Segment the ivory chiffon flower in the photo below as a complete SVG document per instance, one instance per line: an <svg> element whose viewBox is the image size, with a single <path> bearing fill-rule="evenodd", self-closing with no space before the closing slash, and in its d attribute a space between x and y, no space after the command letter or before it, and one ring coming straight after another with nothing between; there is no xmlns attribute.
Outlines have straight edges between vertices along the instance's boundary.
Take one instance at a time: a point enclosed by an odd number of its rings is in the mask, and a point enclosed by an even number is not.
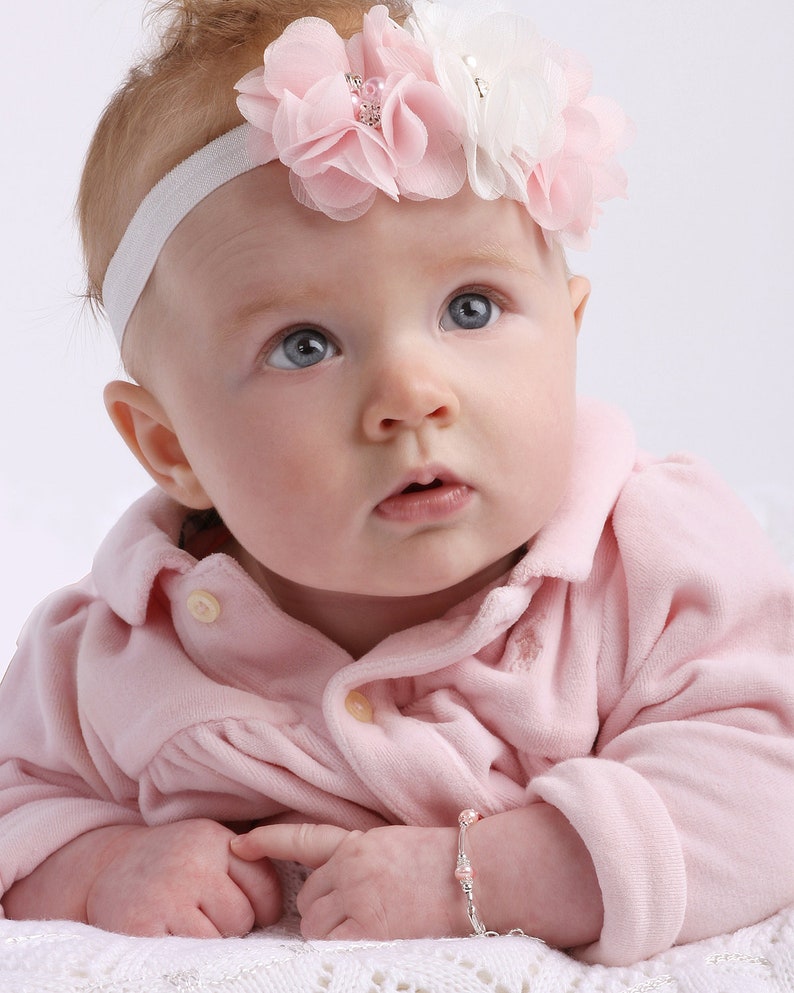
<svg viewBox="0 0 794 993"><path fill-rule="evenodd" d="M460 109L467 128L462 137L467 159L469 181L475 193L486 200L505 196L526 201L527 172L538 162L560 150L565 134L561 116L565 103L565 84L556 66L548 65L543 40L530 19L481 4L455 9L426 0L416 0L407 27L432 50L439 83Z"/></svg>

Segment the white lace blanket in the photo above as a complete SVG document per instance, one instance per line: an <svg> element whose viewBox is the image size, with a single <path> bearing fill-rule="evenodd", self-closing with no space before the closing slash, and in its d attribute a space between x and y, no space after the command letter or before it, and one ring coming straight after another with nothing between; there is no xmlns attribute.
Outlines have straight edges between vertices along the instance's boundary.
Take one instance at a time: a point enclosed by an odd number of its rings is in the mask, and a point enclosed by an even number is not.
<svg viewBox="0 0 794 993"><path fill-rule="evenodd" d="M243 939L128 938L72 923L0 921L0 993L653 993L792 993L794 989L794 911L793 907L761 923L728 935L681 947L631 967L586 966L531 939L518 937L417 940L382 943L305 941L283 929L258 932Z"/></svg>

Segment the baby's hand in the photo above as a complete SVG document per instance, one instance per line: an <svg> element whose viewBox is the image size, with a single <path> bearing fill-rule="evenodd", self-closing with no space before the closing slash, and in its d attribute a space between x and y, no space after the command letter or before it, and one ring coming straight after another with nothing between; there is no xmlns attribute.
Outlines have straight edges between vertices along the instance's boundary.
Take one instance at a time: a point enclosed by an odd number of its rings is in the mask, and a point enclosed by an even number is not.
<svg viewBox="0 0 794 993"><path fill-rule="evenodd" d="M178 935L196 937L242 936L256 925L267 926L281 917L281 894L277 876L269 861L252 864L231 853L230 842L235 836L231 830L212 820L191 820L155 827L135 827L115 837L103 855L103 867L89 888L86 905L88 923L107 930L141 936Z"/></svg>
<svg viewBox="0 0 794 993"><path fill-rule="evenodd" d="M327 825L297 824L276 824L260 827L233 840L232 851L241 858L251 862L266 857L297 862L315 869L298 894L297 905L302 918L301 930L305 937L355 940L366 939L378 940L468 934L470 930L465 911L465 901L454 875L458 829L397 826L374 828L364 833Z"/></svg>

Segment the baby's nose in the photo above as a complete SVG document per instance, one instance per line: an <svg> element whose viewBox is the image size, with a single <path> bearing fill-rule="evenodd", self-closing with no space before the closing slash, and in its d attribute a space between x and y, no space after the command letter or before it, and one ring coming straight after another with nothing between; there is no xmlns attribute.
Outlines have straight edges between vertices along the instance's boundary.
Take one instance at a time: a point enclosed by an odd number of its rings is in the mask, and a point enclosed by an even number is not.
<svg viewBox="0 0 794 993"><path fill-rule="evenodd" d="M365 435L372 440L382 440L401 430L416 430L429 423L441 428L453 423L459 414L460 406L458 397L438 359L434 360L394 356L391 361L382 364L374 374L372 386L364 407L363 424Z"/></svg>

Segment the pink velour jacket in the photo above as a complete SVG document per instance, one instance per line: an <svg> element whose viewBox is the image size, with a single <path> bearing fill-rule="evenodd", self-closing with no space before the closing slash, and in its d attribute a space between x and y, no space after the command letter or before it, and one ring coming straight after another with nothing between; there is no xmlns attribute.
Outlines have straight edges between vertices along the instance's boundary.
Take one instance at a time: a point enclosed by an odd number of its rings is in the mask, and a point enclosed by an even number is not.
<svg viewBox="0 0 794 993"><path fill-rule="evenodd" d="M28 622L0 694L0 894L71 839L98 826L207 817L230 822L274 817L287 812L360 830L386 823L452 826L465 806L490 814L541 800L560 809L583 838L594 860L606 909L600 941L576 952L586 960L614 964L640 960L674 944L741 927L794 902L794 581L743 506L708 469L684 456L655 461L637 452L631 429L621 414L596 403L581 404L576 463L565 500L510 574L436 621L393 635L357 661L319 633L286 615L234 560L218 552L199 559L176 544L187 511L156 491L136 503L107 537L88 579L47 599Z"/></svg>

